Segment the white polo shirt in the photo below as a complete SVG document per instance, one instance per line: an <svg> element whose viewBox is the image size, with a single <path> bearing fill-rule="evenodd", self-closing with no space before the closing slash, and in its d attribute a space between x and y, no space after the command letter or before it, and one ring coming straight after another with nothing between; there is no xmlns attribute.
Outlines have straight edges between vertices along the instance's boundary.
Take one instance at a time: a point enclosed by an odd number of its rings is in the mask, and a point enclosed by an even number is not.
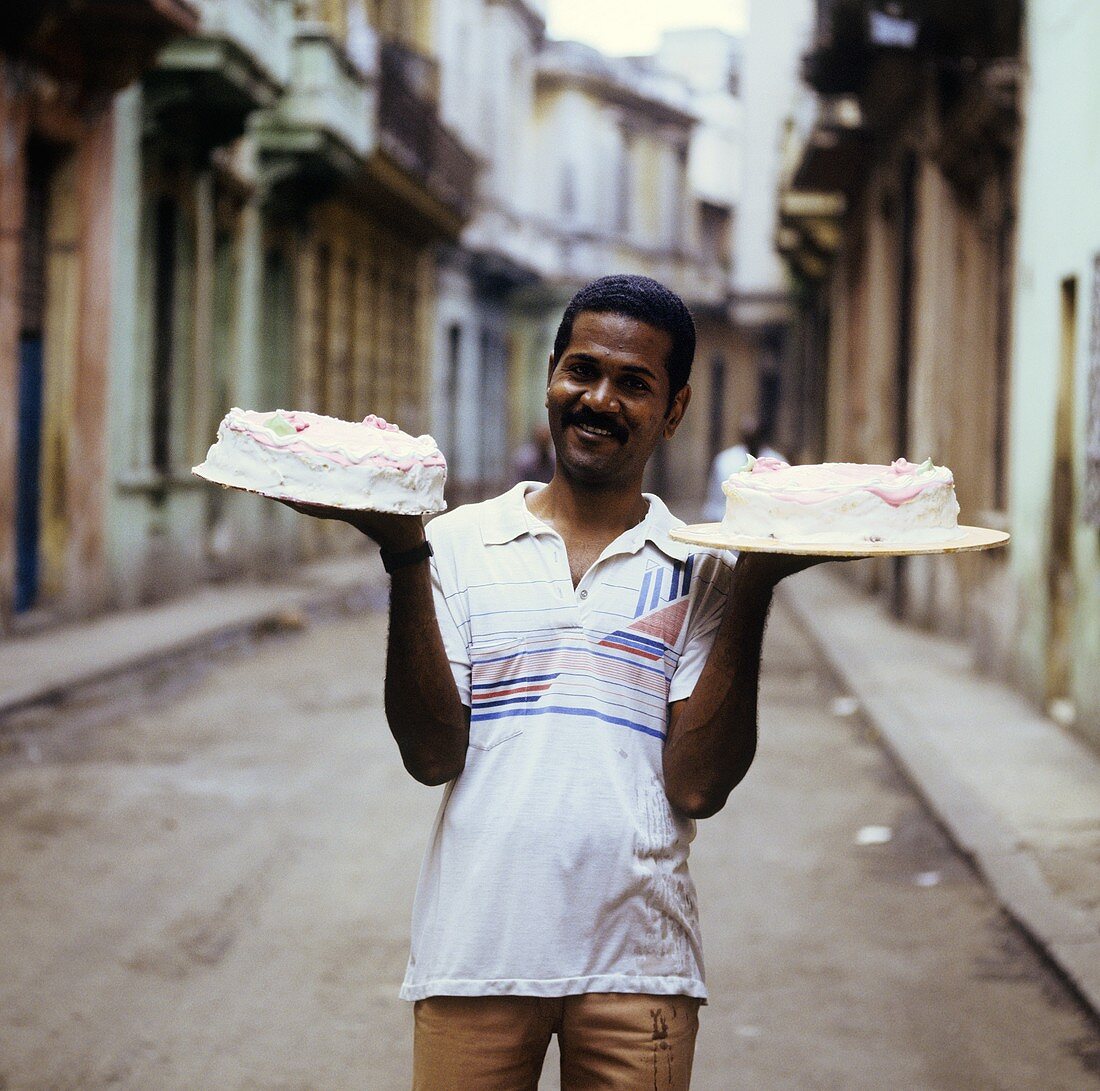
<svg viewBox="0 0 1100 1091"><path fill-rule="evenodd" d="M667 537L679 522L654 495L645 520L613 541L574 589L563 539L529 512L523 496L542 486L527 482L490 501L457 509L430 522L426 531L435 551L432 571L440 628L461 698L472 712L465 770L446 787L424 861L414 906L411 954L401 996L409 1001L438 994L560 996L587 992L622 992L706 996L695 893L686 863L696 824L672 810L664 791L662 759L669 704L690 695L705 661L729 589L729 556L684 546Z"/></svg>

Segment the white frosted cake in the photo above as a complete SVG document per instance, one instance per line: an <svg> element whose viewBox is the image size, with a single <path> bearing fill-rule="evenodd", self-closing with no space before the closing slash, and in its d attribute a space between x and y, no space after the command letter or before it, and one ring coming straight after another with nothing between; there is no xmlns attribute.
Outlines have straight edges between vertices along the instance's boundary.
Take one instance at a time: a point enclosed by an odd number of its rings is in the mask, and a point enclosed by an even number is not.
<svg viewBox="0 0 1100 1091"><path fill-rule="evenodd" d="M431 436L412 437L373 414L360 423L299 411L258 412L232 408L221 422L216 439L205 461L193 471L208 480L278 498L352 509L366 509L403 514L422 514L444 510L445 460Z"/></svg>
<svg viewBox="0 0 1100 1091"><path fill-rule="evenodd" d="M770 538L789 543L854 542L858 541L912 544L962 537L957 521L959 511L952 472L929 461L917 465L900 458L889 466L841 463L790 466L775 458L752 459L723 483L727 511L720 527L731 536Z"/></svg>

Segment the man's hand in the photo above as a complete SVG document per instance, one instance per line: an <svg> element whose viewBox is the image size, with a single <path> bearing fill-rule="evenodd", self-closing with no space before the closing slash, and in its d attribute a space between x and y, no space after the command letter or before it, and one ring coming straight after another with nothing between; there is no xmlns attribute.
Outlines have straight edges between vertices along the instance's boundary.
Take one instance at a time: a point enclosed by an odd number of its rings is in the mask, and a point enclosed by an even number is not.
<svg viewBox="0 0 1100 1091"><path fill-rule="evenodd" d="M422 516L393 514L373 511L340 508L288 500L279 500L285 505L300 513L321 519L345 522L369 537L384 549L393 552L399 552L414 548L424 539Z"/></svg>
<svg viewBox="0 0 1100 1091"><path fill-rule="evenodd" d="M831 561L847 560L852 558L820 556L806 556L777 553L751 552L743 552L739 554L735 570L748 587L773 589L783 579L817 565Z"/></svg>

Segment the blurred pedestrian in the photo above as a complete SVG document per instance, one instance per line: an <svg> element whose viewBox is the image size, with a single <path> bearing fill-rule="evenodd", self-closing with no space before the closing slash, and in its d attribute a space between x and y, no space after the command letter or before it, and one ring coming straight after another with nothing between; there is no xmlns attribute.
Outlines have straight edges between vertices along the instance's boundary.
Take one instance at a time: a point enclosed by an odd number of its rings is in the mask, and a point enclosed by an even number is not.
<svg viewBox="0 0 1100 1091"><path fill-rule="evenodd" d="M530 439L518 449L513 460L513 482L530 481L549 483L553 475L555 467L554 451L550 429L546 424L539 424L532 432Z"/></svg>
<svg viewBox="0 0 1100 1091"><path fill-rule="evenodd" d="M679 523L658 497L640 491L646 466L657 445L673 437L688 406L696 329L680 297L645 276L612 276L588 284L567 305L550 355L546 402L557 467L548 485L520 483L498 498L454 509L423 526L421 518L292 505L307 513L347 521L377 541L392 581L384 708L407 769L424 784L447 784L421 872L413 914L412 948L401 996L414 1002L414 1091L505 1088L535 1091L551 1035L559 1035L563 1087L633 1091L654 1084L681 1091L689 1086L700 1002L706 998L695 893L686 865L695 820L718 812L756 754L758 678L764 626L776 583L821 559L746 552L732 568L729 554L686 547L668 535Z"/></svg>
<svg viewBox="0 0 1100 1091"><path fill-rule="evenodd" d="M726 497L722 489L722 483L744 467L750 457L771 457L786 462L785 458L765 441L765 433L756 415L744 415L740 422L740 442L720 452L713 461L708 481L708 486L703 515L704 522L718 522L724 518Z"/></svg>

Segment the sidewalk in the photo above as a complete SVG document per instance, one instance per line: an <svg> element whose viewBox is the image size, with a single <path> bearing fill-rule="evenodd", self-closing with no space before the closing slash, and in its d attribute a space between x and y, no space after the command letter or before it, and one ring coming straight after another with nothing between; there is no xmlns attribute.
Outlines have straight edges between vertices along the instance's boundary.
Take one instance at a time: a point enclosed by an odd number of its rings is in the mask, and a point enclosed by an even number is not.
<svg viewBox="0 0 1100 1091"><path fill-rule="evenodd" d="M74 689L181 654L201 651L256 631L298 625L306 612L339 605L374 592L381 595L385 577L376 554L366 551L295 568L286 579L277 581L242 580L204 586L186 596L153 606L121 612L31 636L0 641L0 730L5 716L25 706L58 698Z"/></svg>
<svg viewBox="0 0 1100 1091"><path fill-rule="evenodd" d="M878 605L823 569L802 573L780 593L930 807L989 882L1005 909L1026 929L1070 979L1095 1012L1100 1013L1100 759L1006 687L971 671L967 647L897 624ZM305 566L279 582L240 581L201 588L188 597L0 644L0 731L4 716L24 706L57 698L76 688L189 651L200 651L254 631L295 624L307 612L384 595L384 576L376 556L364 553Z"/></svg>
<svg viewBox="0 0 1100 1091"><path fill-rule="evenodd" d="M880 605L823 569L797 575L780 593L818 645L827 662L961 850L970 856L1009 914L1019 922L1069 978L1095 1013L1100 1013L1100 758L1006 687L971 670L969 648L894 622Z"/></svg>

